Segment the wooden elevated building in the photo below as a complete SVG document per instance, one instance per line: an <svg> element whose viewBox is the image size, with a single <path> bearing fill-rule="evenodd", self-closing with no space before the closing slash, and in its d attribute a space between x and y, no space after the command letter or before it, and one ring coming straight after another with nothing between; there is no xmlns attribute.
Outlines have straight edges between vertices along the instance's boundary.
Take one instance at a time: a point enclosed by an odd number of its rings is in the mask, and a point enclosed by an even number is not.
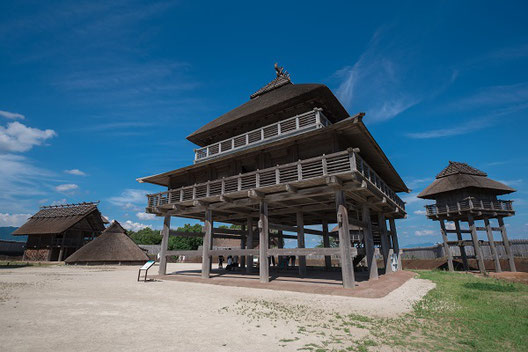
<svg viewBox="0 0 528 352"><path fill-rule="evenodd" d="M199 146L195 151L193 165L151 176L139 178L138 182L145 182L167 187L167 191L148 195L147 212L165 217L161 253L160 274L166 274L166 257L172 255L197 255L193 252L167 250L168 235L180 235L170 230L170 220L172 216L204 220L204 244L202 254L202 277L209 278L212 255L242 255L248 273L253 269L253 256L259 256L259 275L262 282L269 282L269 268L268 257L272 255L298 256L300 276L306 274L306 254L339 255L344 287L354 287L353 259L358 255L367 256L371 278L377 278L378 272L375 257L375 247L379 247L389 271L395 268L399 251L395 220L406 217L404 202L398 197L397 192L408 192L407 187L362 121L364 114L350 116L330 90L322 84L292 84L288 73L276 66L276 78L250 96L249 101L210 122L186 138ZM226 235L225 230L213 228L213 221L243 225L235 234L241 241L241 250L212 250L212 237ZM322 236L326 248L305 248L305 233ZM282 238L296 238L298 248L282 248ZM340 248L329 248L329 236L336 236ZM269 248L270 237L279 237L277 248ZM351 233L351 225L362 230L361 239ZM329 232L328 225L338 223L338 232ZM322 225L321 230L310 229L307 225ZM255 243L259 243L258 250L253 248Z"/></svg>
<svg viewBox="0 0 528 352"><path fill-rule="evenodd" d="M419 198L435 200L436 204L426 205L426 216L432 220L439 221L446 255L448 260L448 267L450 271L454 271L453 258L448 246L454 244L459 245L464 268L468 270L468 261L464 246L473 246L479 269L482 273L486 272L481 246L484 241L479 239L478 231L485 232L497 272L501 271L500 260L496 246L500 245L504 246L509 265L511 271L516 271L514 259L503 218L515 215L511 200L502 200L497 198L498 196L515 192L513 188L487 177L487 174L464 163L450 161L448 166L437 175L435 181L419 194ZM502 241L495 241L494 232L500 232ZM457 241L449 241L449 235L456 234ZM446 221L454 222L454 228L446 227ZM460 223L467 222L469 229L462 229ZM496 219L498 226L492 226L490 219ZM463 234L471 235L471 240L464 240ZM482 221L484 226L477 226L477 221Z"/></svg>
<svg viewBox="0 0 528 352"><path fill-rule="evenodd" d="M44 206L24 224L12 234L16 236L28 235L24 256L24 260L50 261L62 261L80 248L85 244L99 235L105 228L105 223L107 220L103 218L97 207L97 203L86 203Z"/></svg>

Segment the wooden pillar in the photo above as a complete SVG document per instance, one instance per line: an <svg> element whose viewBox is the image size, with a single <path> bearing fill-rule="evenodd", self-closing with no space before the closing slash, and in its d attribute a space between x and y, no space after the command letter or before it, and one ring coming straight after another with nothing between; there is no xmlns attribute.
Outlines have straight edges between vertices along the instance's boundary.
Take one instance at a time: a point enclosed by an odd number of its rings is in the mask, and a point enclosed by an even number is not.
<svg viewBox="0 0 528 352"><path fill-rule="evenodd" d="M330 246L330 239L328 229L328 223L327 219L322 221L323 241L323 247L325 248L329 248ZM331 264L331 256L325 256L325 269L327 270L331 270L332 265Z"/></svg>
<svg viewBox="0 0 528 352"><path fill-rule="evenodd" d="M502 217L497 218L501 233L503 244L505 248L506 254L508 258L510 270L512 272L516 272L516 268L514 260L514 257L507 234L506 228Z"/></svg>
<svg viewBox="0 0 528 352"><path fill-rule="evenodd" d="M340 190L335 193L336 200L337 216L338 229L339 237L340 259L342 274L342 279L344 288L354 288L355 282L353 263L353 259L351 253L351 245L348 212L346 206L344 191Z"/></svg>
<svg viewBox="0 0 528 352"><path fill-rule="evenodd" d="M203 242L202 249L203 247L202 262L202 270L201 274L202 278L210 278L211 261L211 257L209 253L212 247L212 239L213 225L212 212L209 208L205 211L204 226L204 233Z"/></svg>
<svg viewBox="0 0 528 352"><path fill-rule="evenodd" d="M502 272L498 254L494 241L494 238L491 226L488 218L484 218L483 220L484 220L487 236L489 243L491 254L494 260L495 268L496 272Z"/></svg>
<svg viewBox="0 0 528 352"><path fill-rule="evenodd" d="M469 270L469 267L466 253L464 244L462 243L463 239L462 234L460 229L460 225L459 220L454 220L456 232L457 232L457 238L459 242L459 247L461 254L464 268L465 272Z"/></svg>
<svg viewBox="0 0 528 352"><path fill-rule="evenodd" d="M478 237L475 224L472 215L468 215L468 222L471 233L472 239L473 242L475 255L477 259L479 269L482 274L486 273L485 265L483 256L478 239Z"/></svg>
<svg viewBox="0 0 528 352"><path fill-rule="evenodd" d="M298 248L305 248L305 243L304 224L304 220L302 211L297 211L296 213L297 229L297 238ZM307 271L306 270L306 257L304 256L299 256L299 275L302 277L306 276Z"/></svg>
<svg viewBox="0 0 528 352"><path fill-rule="evenodd" d="M455 271L454 270L453 259L449 246L448 242L448 238L445 226L445 221L444 219L440 219L441 233L443 241L443 245L445 254L447 258L448 264L448 270L451 272Z"/></svg>
<svg viewBox="0 0 528 352"><path fill-rule="evenodd" d="M268 204L263 200L261 200L259 208L260 208L260 216L258 224L259 230L259 268L260 282L265 283L269 283L269 261L267 251L268 253L269 239L268 210Z"/></svg>
<svg viewBox="0 0 528 352"><path fill-rule="evenodd" d="M161 243L160 256L159 271L159 275L165 275L166 273L167 262L166 259L166 253L168 249L168 243L170 228L170 223L171 217L169 216L165 216L164 219L163 227L161 233L162 239Z"/></svg>
<svg viewBox="0 0 528 352"><path fill-rule="evenodd" d="M284 241L283 234L283 230L278 230L278 248L280 249L284 248Z"/></svg>
<svg viewBox="0 0 528 352"><path fill-rule="evenodd" d="M240 245L241 249L245 249L246 247L246 235L242 234L241 237L241 241ZM245 255L241 255L240 258L240 268L243 269L245 268L246 261L246 257ZM245 225L241 225L241 230L245 231L246 228Z"/></svg>
<svg viewBox="0 0 528 352"><path fill-rule="evenodd" d="M365 225L363 229L365 250L367 259L367 263L369 272L369 279L378 279L378 274L377 261L376 263L374 244L370 214L370 210L367 204L363 204L362 209L362 220Z"/></svg>
<svg viewBox="0 0 528 352"><path fill-rule="evenodd" d="M396 271L398 271L402 270L402 266L401 255L400 251L399 244L396 227L394 218L389 218L389 222L391 231L392 246L395 256L396 254L397 266Z"/></svg>
<svg viewBox="0 0 528 352"><path fill-rule="evenodd" d="M385 216L384 217L383 213L378 213L378 223L381 241L381 252L383 257L385 270L385 274L391 271L390 266L390 260L388 255L389 253L389 244L387 232Z"/></svg>
<svg viewBox="0 0 528 352"><path fill-rule="evenodd" d="M247 234L246 247L249 249L253 249L254 232L253 223L253 217L252 219L251 217L247 219ZM248 256L248 257L246 269L246 273L250 274L253 270L253 257L252 255Z"/></svg>

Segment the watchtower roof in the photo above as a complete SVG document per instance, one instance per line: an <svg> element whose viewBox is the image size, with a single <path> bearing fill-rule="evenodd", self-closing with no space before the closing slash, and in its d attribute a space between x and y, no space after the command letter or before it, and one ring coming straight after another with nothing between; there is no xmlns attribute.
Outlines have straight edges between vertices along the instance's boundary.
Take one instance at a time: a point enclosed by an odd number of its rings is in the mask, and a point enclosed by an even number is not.
<svg viewBox="0 0 528 352"><path fill-rule="evenodd" d="M435 199L437 195L448 192L470 188L482 189L494 194L499 195L515 192L514 189L498 181L488 178L486 173L471 166L466 163L449 161L449 165L442 170L436 177L432 184L423 190L417 197L427 199Z"/></svg>

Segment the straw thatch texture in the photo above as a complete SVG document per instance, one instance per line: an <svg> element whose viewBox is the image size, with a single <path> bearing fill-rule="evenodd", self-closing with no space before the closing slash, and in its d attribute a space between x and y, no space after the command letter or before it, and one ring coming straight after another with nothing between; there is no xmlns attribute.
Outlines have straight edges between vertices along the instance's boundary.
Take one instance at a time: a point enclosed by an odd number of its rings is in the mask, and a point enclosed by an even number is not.
<svg viewBox="0 0 528 352"><path fill-rule="evenodd" d="M516 190L500 182L488 178L486 173L472 167L465 163L454 162L450 161L448 166L439 173L433 183L423 190L418 196L419 198L430 199L434 199L436 195L447 192L469 188L485 189L497 195L506 194L514 192Z"/></svg>
<svg viewBox="0 0 528 352"><path fill-rule="evenodd" d="M68 264L112 264L116 263L123 264L141 264L149 260L147 254L135 243L130 239L121 225L115 220L101 235L78 250L64 261Z"/></svg>
<svg viewBox="0 0 528 352"><path fill-rule="evenodd" d="M12 233L14 235L52 234L58 234L67 230L85 218L90 218L89 221L94 231L100 231L104 230L103 220L96 203L80 203L82 204L65 205L57 206L43 207L22 226Z"/></svg>

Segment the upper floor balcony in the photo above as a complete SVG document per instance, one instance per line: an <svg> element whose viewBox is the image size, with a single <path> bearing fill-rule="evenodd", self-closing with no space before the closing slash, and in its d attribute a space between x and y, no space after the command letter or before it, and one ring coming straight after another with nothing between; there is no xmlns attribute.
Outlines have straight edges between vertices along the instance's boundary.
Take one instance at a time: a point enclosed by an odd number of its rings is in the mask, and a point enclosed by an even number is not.
<svg viewBox="0 0 528 352"><path fill-rule="evenodd" d="M163 192L147 195L148 199L147 212L158 213L157 208L172 205L192 205L194 201L218 201L222 196L230 197L247 195L248 191L254 190L263 191L275 189L279 185L290 185L294 187L308 183L313 183L318 179L330 176L348 176L356 173L365 182L365 186L377 194L405 214L405 206L403 201L361 157L356 151L349 149L344 151L303 160L256 171L183 187Z"/></svg>
<svg viewBox="0 0 528 352"><path fill-rule="evenodd" d="M262 127L201 148L195 149L195 163L204 161L238 151L246 148L255 146L266 143L327 126L331 124L329 120L324 115L321 108L315 108L314 110Z"/></svg>
<svg viewBox="0 0 528 352"><path fill-rule="evenodd" d="M472 197L461 201L450 203L439 203L431 205L426 205L426 215L433 218L444 215L448 216L472 211L476 212L495 213L508 216L514 213L514 211L511 200L483 200Z"/></svg>

